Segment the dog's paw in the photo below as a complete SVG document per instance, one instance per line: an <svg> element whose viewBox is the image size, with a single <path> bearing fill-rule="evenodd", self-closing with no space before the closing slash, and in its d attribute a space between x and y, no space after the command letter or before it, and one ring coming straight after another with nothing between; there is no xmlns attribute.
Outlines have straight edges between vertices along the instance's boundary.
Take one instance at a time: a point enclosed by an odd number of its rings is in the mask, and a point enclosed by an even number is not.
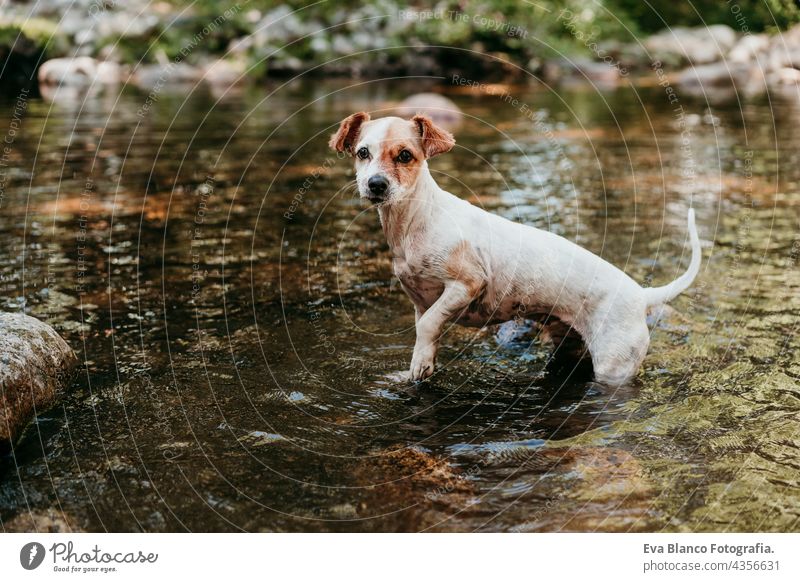
<svg viewBox="0 0 800 582"><path fill-rule="evenodd" d="M415 355L412 359L411 366L409 372L409 380L413 382L419 382L424 380L432 375L434 370L434 358L427 356L419 356Z"/></svg>

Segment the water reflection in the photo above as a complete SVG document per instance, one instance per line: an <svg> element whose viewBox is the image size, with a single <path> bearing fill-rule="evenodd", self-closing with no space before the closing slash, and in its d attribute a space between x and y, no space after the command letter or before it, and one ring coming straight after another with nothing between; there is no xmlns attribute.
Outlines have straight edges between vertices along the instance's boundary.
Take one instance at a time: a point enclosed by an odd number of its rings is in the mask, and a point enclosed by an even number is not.
<svg viewBox="0 0 800 582"><path fill-rule="evenodd" d="M468 115L457 136L459 148L431 164L439 184L495 212L568 236L625 269L635 280L662 284L683 270L686 207L694 204L705 245L705 263L697 283L656 326L645 367L633 385L616 391L545 369L547 355L534 333L451 328L443 339L442 371L431 385L415 388L397 380L413 345L413 309L395 282L377 217L354 197L350 161L333 158L325 143L336 122L354 110L389 107L420 86L368 82L353 88L314 82L255 88L219 100L210 94L164 94L144 118L137 114L144 96L129 92L67 104L31 100L10 159L0 221L0 309L25 310L57 326L86 363L63 404L41 415L0 469L0 516L7 525L23 515L66 515L71 526L89 530L314 530L792 530L797 528L797 400L798 226L796 104L780 101L709 105L687 99L682 103L690 120L690 160L675 116L659 88L618 90L598 95L578 87L557 94L533 87L512 87L540 116L536 126L489 95L452 94Z"/></svg>

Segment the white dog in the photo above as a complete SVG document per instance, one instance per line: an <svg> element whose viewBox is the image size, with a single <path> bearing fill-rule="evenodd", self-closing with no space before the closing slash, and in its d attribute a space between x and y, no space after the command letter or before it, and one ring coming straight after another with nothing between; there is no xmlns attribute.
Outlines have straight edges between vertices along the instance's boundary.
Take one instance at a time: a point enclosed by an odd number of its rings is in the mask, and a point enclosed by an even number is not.
<svg viewBox="0 0 800 582"><path fill-rule="evenodd" d="M661 287L643 288L615 266L562 237L493 215L439 188L428 170L427 159L450 150L455 142L452 135L421 114L407 120L392 116L371 121L368 114L360 111L343 120L337 133L330 138L331 148L354 155L359 195L376 205L393 258L393 270L416 309L416 337L409 377L416 382L432 375L440 336L447 321L477 327L544 314L561 321L580 335L590 354L596 381L613 386L624 384L636 374L650 344L646 320L647 310L670 301L690 285L700 269L701 251L692 209L687 217L693 255L688 270L672 283Z"/></svg>

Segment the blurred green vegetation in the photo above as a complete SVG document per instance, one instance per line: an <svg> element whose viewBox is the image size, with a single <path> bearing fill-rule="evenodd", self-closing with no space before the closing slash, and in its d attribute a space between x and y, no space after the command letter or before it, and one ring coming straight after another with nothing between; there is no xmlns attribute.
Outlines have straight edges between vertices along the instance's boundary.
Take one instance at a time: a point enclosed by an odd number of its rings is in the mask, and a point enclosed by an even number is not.
<svg viewBox="0 0 800 582"><path fill-rule="evenodd" d="M10 18L0 15L0 67L2 71L1 82L10 86L18 87L30 85L33 81L36 69L41 62L52 56L59 56L68 50L69 44L65 36L60 33L55 22L40 18L32 18L24 19Z"/></svg>
<svg viewBox="0 0 800 582"><path fill-rule="evenodd" d="M68 47L67 39L59 32L57 23L47 19L39 18L6 18L0 15L0 57L5 57L12 49L21 53L44 53L44 57L66 51Z"/></svg>
<svg viewBox="0 0 800 582"><path fill-rule="evenodd" d="M346 0L311 3L306 0L250 0L226 26L226 30L210 38L209 47L223 53L237 36L255 32L264 22L251 17L254 11L266 15L282 9L281 19L270 27L282 31L263 34L267 42L246 48L251 63L262 61L277 50L285 58L293 58L311 65L344 55L342 47L352 46L353 52L366 51L382 45L379 55L366 53L360 57L364 61L382 59L385 65L403 56L407 46L426 47L449 46L502 57L520 66L535 66L536 62L559 55L589 55L588 41L627 43L668 27L726 24L738 31L760 32L782 30L800 21L800 1L784 0L595 0L445 0L429 3L388 0ZM203 25L237 3L212 0L197 0L192 7L193 16L178 21L155 44L169 56L175 53L186 39L199 32ZM490 22L508 24L524 31L524 35L509 33L509 29L493 27ZM185 7L185 2L170 0L177 9ZM415 12L434 16L409 18ZM373 43L364 42L363 35L372 35ZM449 58L445 50L435 58ZM436 48L428 48L428 52L436 54Z"/></svg>
<svg viewBox="0 0 800 582"><path fill-rule="evenodd" d="M726 24L739 31L743 31L743 25L752 32L783 30L800 21L800 3L795 0L702 0L649 1L649 5L641 0L612 0L608 5L613 5L630 19L636 22L640 31L644 33L656 32L668 27L681 26L699 26L715 24Z"/></svg>
<svg viewBox="0 0 800 582"><path fill-rule="evenodd" d="M347 74L372 69L409 71L423 58L442 67L494 57L534 71L544 60L559 56L592 56L590 44L615 43L618 47L666 27L726 24L740 32L776 32L800 22L800 0L502 0L441 0L429 3L388 0L325 0L315 3L308 0L239 0L167 0L158 11L157 24L132 31L117 28L90 42L90 55L106 55L113 46L113 59L126 63L184 60L192 64L218 55L245 63L254 77L268 73L292 72L327 62L326 72ZM56 11L51 20L33 19L24 24L0 19L0 57L27 42L27 52L51 57L72 54L73 48L61 38ZM109 13L126 9L120 2L103 4Z"/></svg>

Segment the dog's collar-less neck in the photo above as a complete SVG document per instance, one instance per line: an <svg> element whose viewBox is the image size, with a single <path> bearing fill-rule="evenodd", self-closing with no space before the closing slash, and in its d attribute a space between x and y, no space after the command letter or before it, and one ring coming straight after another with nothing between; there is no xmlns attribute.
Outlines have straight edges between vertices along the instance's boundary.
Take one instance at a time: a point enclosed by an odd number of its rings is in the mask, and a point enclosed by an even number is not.
<svg viewBox="0 0 800 582"><path fill-rule="evenodd" d="M425 164L421 169L413 192L406 195L403 200L393 203L379 206L378 211L382 227L391 251L395 257L404 258L404 241L414 237L416 231L425 227L434 204L434 199L439 188Z"/></svg>

